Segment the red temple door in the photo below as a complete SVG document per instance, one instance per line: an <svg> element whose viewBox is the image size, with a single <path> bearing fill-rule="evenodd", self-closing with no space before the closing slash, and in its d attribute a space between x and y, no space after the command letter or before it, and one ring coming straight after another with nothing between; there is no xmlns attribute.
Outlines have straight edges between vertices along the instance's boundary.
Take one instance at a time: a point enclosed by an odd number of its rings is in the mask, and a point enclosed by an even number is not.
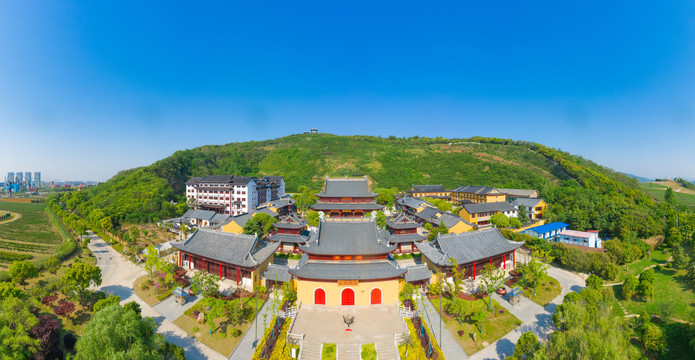
<svg viewBox="0 0 695 360"><path fill-rule="evenodd" d="M371 292L370 296L371 300L371 304L373 305L377 304L381 304L382 297L381 290L377 288L374 288Z"/></svg>
<svg viewBox="0 0 695 360"><path fill-rule="evenodd" d="M355 305L355 295L354 291L350 288L347 288L342 291L341 296L341 305Z"/></svg>
<svg viewBox="0 0 695 360"><path fill-rule="evenodd" d="M324 290L319 288L320 289L315 289L314 296L314 304L319 305L325 305L325 292Z"/></svg>

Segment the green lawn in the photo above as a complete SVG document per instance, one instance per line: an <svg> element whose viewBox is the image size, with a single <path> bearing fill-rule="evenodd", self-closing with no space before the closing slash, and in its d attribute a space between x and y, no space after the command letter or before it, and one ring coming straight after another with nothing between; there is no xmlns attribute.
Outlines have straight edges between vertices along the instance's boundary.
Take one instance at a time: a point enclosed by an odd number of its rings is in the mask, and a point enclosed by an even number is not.
<svg viewBox="0 0 695 360"><path fill-rule="evenodd" d="M532 285L524 283L522 278L516 285L522 287L523 291L523 295L542 306L549 304L553 300L560 295L562 288L558 281L550 276L546 276L544 279L540 280L538 285L536 287L536 293L534 296L534 289Z"/></svg>
<svg viewBox="0 0 695 360"><path fill-rule="evenodd" d="M321 359L324 360L336 360L336 344L323 344Z"/></svg>
<svg viewBox="0 0 695 360"><path fill-rule="evenodd" d="M665 269L655 271L654 292L654 297L647 302L635 296L631 301L627 301L619 296L621 304L627 309L628 313L639 314L645 309L651 314L661 314L664 312L670 313L670 317L688 321L690 312L695 306L695 289L685 278L685 270ZM621 291L620 284L613 289L618 295Z"/></svg>
<svg viewBox="0 0 695 360"><path fill-rule="evenodd" d="M151 306L155 305L171 295L172 294L171 290L167 289L160 289L158 293L156 287L154 283L156 279L152 279L148 274L136 279L133 285L133 289L136 295L137 295L144 301ZM147 281L152 280L152 282Z"/></svg>
<svg viewBox="0 0 695 360"><path fill-rule="evenodd" d="M364 344L362 345L361 354L361 359L364 360L377 360L377 355L375 345L372 343L368 344Z"/></svg>
<svg viewBox="0 0 695 360"><path fill-rule="evenodd" d="M618 281L621 281L625 274L629 274L633 276L637 276L645 269L649 266L654 265L665 265L668 259L671 255L669 249L665 252L660 250L656 250L651 252L650 256L639 260L629 264L626 271L624 265L618 267L621 271L621 275L619 276Z"/></svg>
<svg viewBox="0 0 695 360"><path fill-rule="evenodd" d="M244 298L244 307L254 309L241 322L233 325L227 324L225 319L219 318L215 319L216 328L211 334L209 326L205 323L200 323L190 315L196 310L199 311L203 310L198 303L189 309L180 317L173 322L186 332L219 353L225 356L230 356L249 328L258 310L263 306L264 300L258 299L257 303L255 297ZM237 329L238 336L233 336ZM227 300L238 302L238 298L233 300ZM268 321L272 320L271 316Z"/></svg>
<svg viewBox="0 0 695 360"><path fill-rule="evenodd" d="M479 329L470 318L470 314L480 309L488 309L487 298L483 300L468 301L469 310L462 323L446 314L447 305L451 300L448 298L443 298L443 304L444 314L442 318L450 331L468 355L473 354L481 350L485 347L483 343L491 344L502 337L521 324L522 322L501 306L494 299L492 300L493 310L490 317L483 323L483 333L480 334ZM438 312L439 310L441 297L437 299L432 299L432 302ZM472 335L474 331L477 334L475 340ZM500 315L500 309L505 311ZM457 332L464 331L461 335ZM438 331L436 328L431 331Z"/></svg>

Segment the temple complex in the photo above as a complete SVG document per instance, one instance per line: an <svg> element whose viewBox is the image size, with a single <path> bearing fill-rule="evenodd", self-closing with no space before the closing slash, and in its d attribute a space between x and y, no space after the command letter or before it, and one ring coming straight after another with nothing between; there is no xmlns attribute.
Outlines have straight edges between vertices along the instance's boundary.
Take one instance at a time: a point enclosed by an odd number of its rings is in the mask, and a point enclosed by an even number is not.
<svg viewBox="0 0 695 360"><path fill-rule="evenodd" d="M397 302L399 292L404 283L404 275L407 270L402 268L388 255L397 248L389 245L379 237L375 218L349 221L345 219L328 219L322 216L320 220L317 236L312 238L307 245L299 247L304 254L295 268L290 269L290 274L296 278L298 299L306 304L342 306L350 305L392 304Z"/></svg>
<svg viewBox="0 0 695 360"><path fill-rule="evenodd" d="M393 245L396 246L395 253L409 253L416 251L414 243L426 240L427 237L418 233L417 229L422 225L412 220L402 213L392 220L387 221L390 230L385 232L385 239L389 245Z"/></svg>

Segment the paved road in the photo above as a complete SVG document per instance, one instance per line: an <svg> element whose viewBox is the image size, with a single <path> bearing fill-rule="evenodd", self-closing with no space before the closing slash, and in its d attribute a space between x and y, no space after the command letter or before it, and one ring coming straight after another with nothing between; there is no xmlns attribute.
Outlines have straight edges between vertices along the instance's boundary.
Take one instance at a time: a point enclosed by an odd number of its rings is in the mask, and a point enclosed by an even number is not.
<svg viewBox="0 0 695 360"><path fill-rule="evenodd" d="M122 304L131 301L135 301L140 304L143 316L153 317L159 326L157 332L163 334L172 343L185 349L187 359L226 359L223 356L196 340L157 312L134 293L132 287L135 280L147 273L143 269L133 264L125 259L101 239L93 233L89 232L91 240L88 248L97 256L97 265L102 269L102 285L97 289L113 295L120 296Z"/></svg>
<svg viewBox="0 0 695 360"><path fill-rule="evenodd" d="M519 305L513 306L506 300L494 293L493 297L513 314L522 321L522 325L513 330L502 338L479 352L471 356L471 359L477 360L488 359L503 359L513 354L515 345L521 335L525 332L531 331L541 340L546 340L555 329L552 319L552 315L556 312L557 305L561 304L565 295L571 291L578 292L585 288L584 279L574 273L554 267L550 267L547 274L558 280L562 288L561 294L557 297L549 304L543 307L523 296Z"/></svg>

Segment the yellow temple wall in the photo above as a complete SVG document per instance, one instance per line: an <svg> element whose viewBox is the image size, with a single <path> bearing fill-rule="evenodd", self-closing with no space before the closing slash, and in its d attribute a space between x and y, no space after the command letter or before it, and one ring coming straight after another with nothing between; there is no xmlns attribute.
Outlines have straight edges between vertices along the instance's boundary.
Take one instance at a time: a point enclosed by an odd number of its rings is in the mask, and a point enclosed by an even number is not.
<svg viewBox="0 0 695 360"><path fill-rule="evenodd" d="M405 285L400 283L399 279L386 280L380 281L360 281L355 285L339 285L337 281L317 281L303 280L299 279L297 282L297 295L299 300L304 304L314 304L314 290L321 287L326 293L326 305L331 306L341 306L341 291L346 288L352 288L355 292L355 305L371 305L370 293L373 288L380 288L382 292L382 304L393 304L397 301L399 289Z"/></svg>

